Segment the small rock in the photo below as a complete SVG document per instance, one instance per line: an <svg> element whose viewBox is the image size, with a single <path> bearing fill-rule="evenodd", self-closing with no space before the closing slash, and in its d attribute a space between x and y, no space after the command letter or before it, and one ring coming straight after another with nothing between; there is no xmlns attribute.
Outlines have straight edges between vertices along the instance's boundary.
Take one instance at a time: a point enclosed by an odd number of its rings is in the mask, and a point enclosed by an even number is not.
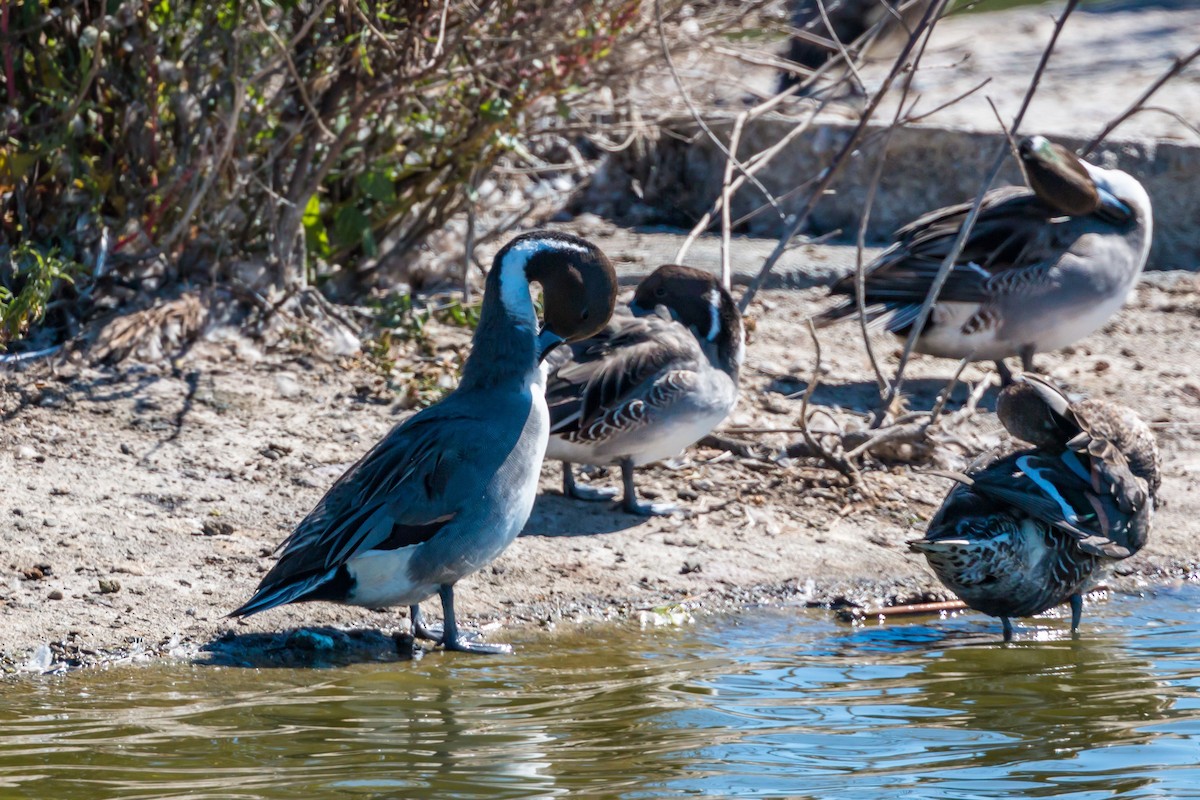
<svg viewBox="0 0 1200 800"><path fill-rule="evenodd" d="M100 594L113 594L119 592L121 589L121 585L119 581L115 579L99 579L98 583Z"/></svg>
<svg viewBox="0 0 1200 800"><path fill-rule="evenodd" d="M57 601L62 600L64 597L63 591L55 589L48 593L47 599Z"/></svg>
<svg viewBox="0 0 1200 800"><path fill-rule="evenodd" d="M41 462L45 460L43 456L35 449L28 445L22 445L17 448L17 457L24 460L31 460Z"/></svg>
<svg viewBox="0 0 1200 800"><path fill-rule="evenodd" d="M225 536L232 535L234 531L234 527L232 523L224 520L214 519L207 519L203 524L201 530L202 534L206 536L216 536L220 535Z"/></svg>
<svg viewBox="0 0 1200 800"><path fill-rule="evenodd" d="M302 389L295 377L291 373L282 372L277 374L275 379L276 385L276 390L279 396L285 399L291 399L300 396Z"/></svg>
<svg viewBox="0 0 1200 800"><path fill-rule="evenodd" d="M120 444L119 449L121 454L129 456L129 455L133 455L133 451L132 447L128 444L124 442Z"/></svg>
<svg viewBox="0 0 1200 800"><path fill-rule="evenodd" d="M52 571L49 565L39 564L26 569L21 570L22 580L36 581L42 579Z"/></svg>
<svg viewBox="0 0 1200 800"><path fill-rule="evenodd" d="M698 573L702 571L702 564L699 562L694 562L684 561L679 574L687 574Z"/></svg>

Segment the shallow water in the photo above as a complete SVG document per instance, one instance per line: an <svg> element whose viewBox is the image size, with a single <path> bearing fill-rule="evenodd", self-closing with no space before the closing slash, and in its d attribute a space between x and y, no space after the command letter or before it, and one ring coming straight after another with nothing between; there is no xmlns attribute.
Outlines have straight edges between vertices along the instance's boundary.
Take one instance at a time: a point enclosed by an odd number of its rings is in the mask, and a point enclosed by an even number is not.
<svg viewBox="0 0 1200 800"><path fill-rule="evenodd" d="M839 798L1200 797L1199 587L1186 587L1141 598L1123 597L1086 607L1082 638L1068 639L1062 619L1037 620L1018 630L1018 643L999 645L999 624L978 614L851 629L822 612L753 610L738 618L702 618L692 627L644 630L612 626L516 640L518 655L492 658L435 652L417 661L306 669L251 669L175 664L0 683L0 798L102 798L547 797L574 793L586 797L727 796Z"/></svg>

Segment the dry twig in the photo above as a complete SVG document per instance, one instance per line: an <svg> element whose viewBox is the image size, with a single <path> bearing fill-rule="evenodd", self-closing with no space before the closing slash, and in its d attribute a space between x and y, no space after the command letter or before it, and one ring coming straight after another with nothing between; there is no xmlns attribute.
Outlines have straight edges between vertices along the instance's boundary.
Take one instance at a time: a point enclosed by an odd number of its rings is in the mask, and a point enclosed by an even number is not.
<svg viewBox="0 0 1200 800"><path fill-rule="evenodd" d="M801 431L805 443L811 453L842 474L855 486L862 488L866 492L859 470L853 464L848 457L836 455L824 447L809 430L808 419L808 407L812 396L820 382L821 362L821 346L814 324L809 319L808 327L814 348L814 361L813 376L802 398L801 407L799 416Z"/></svg>
<svg viewBox="0 0 1200 800"><path fill-rule="evenodd" d="M1172 66L1146 89L1140 97L1128 108L1108 123L1102 130L1083 150L1079 155L1086 157L1115 129L1127 119L1142 110L1147 110L1143 107L1147 100L1164 85L1200 56L1200 46L1186 56L1176 58ZM1189 125L1193 130L1194 126Z"/></svg>

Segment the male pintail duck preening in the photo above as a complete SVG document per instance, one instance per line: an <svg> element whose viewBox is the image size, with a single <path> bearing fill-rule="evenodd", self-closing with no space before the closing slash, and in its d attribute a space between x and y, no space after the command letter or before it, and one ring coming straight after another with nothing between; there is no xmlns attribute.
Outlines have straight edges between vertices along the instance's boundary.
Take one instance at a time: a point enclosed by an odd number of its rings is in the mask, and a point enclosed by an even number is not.
<svg viewBox="0 0 1200 800"><path fill-rule="evenodd" d="M600 334L555 352L547 385L552 434L546 458L563 460L564 494L588 501L615 497L615 492L575 486L571 462L596 465L621 464L624 491L622 508L631 513L646 515L670 514L674 506L638 501L633 479L633 467L674 456L712 431L732 411L738 396L738 373L744 354L744 334L741 316L731 296L710 273L679 265L663 265L639 283L629 310L633 315L617 314Z"/></svg>
<svg viewBox="0 0 1200 800"><path fill-rule="evenodd" d="M495 559L517 537L531 511L550 428L541 362L557 344L588 337L606 325L615 304L616 278L608 259L592 244L574 235L539 230L516 237L498 252L487 278L480 318L458 388L441 401L400 423L340 478L281 546L283 551L250 600L230 615L244 616L296 601L325 600L370 608L409 604L414 636L440 642L446 649L492 653L512 651L508 646L467 641L458 631L453 604L453 584ZM424 626L418 603L437 593L443 606L444 626L441 634ZM545 322L540 330L531 293L531 281L542 284Z"/></svg>
<svg viewBox="0 0 1200 800"><path fill-rule="evenodd" d="M1012 639L1011 617L1029 617L1069 600L1072 611L1072 633L1079 628L1083 596L1101 568L1135 553L1146 543L1160 481L1158 450L1151 430L1133 411L1117 404L1098 400L1071 401L1057 388L1034 375L1023 375L999 394L998 413L1006 429L1015 437L1034 445L1034 449L1017 452L959 479L932 520L923 539L910 543L911 549L924 554L939 579L971 608L1003 619L1005 642Z"/></svg>
<svg viewBox="0 0 1200 800"><path fill-rule="evenodd" d="M1019 355L1024 371L1032 371L1034 353L1062 348L1094 332L1121 308L1144 267L1151 244L1152 218L1150 199L1140 183L1125 172L1092 166L1061 146L1036 135L1020 141L1018 152L1032 189L1007 187L986 194L976 223L914 348L917 352L953 359L994 360L1005 384L1012 380L1002 359ZM869 320L901 336L907 336L942 262L952 248L970 208L970 203L936 210L898 230L896 243L867 268L865 276L865 300ZM836 281L830 292L851 298L817 316L817 325L826 325L857 314L854 274Z"/></svg>

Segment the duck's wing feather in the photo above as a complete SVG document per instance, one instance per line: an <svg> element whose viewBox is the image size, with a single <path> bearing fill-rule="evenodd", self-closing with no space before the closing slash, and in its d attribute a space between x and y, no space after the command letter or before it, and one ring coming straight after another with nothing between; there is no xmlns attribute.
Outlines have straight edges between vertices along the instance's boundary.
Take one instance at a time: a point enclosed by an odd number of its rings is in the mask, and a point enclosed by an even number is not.
<svg viewBox="0 0 1200 800"><path fill-rule="evenodd" d="M546 393L551 419L551 432L557 435L590 438L589 431L597 431L622 414L647 391L658 378L680 366L696 364L704 356L695 337L687 328L677 323L652 316L641 318L626 317L615 321L601 334L572 346L570 360L558 366L548 379Z"/></svg>
<svg viewBox="0 0 1200 800"><path fill-rule="evenodd" d="M1145 504L1130 506L1121 495L1111 491L1111 487L1140 484L1144 494L1145 482L1130 473L1119 453L1104 465L1070 451L1060 455L1050 455L1032 451L1012 455L971 476L973 490L1009 504L1042 521L1071 534L1083 552L1115 559L1126 558L1138 550L1145 541L1144 531L1148 517L1143 511Z"/></svg>
<svg viewBox="0 0 1200 800"><path fill-rule="evenodd" d="M249 614L303 597L283 591L288 585L316 585L350 559L369 550L396 549L428 541L457 516L465 505L479 496L481 478L487 471L476 443L488 438L487 426L474 417L456 412L445 403L426 409L398 426L342 475L281 546L279 559L263 580L253 598L232 614Z"/></svg>
<svg viewBox="0 0 1200 800"><path fill-rule="evenodd" d="M1046 281L1048 268L1069 244L1072 231L1069 226L1049 224L1057 213L1025 188L1009 187L988 193L975 224L940 293L940 300L980 303ZM897 232L897 243L869 266L864 277L866 304L894 306L921 305L944 259L950 252L970 209L970 203L937 210L917 219ZM831 288L833 293L854 296L855 275L840 278ZM841 308L824 313L823 317L838 316Z"/></svg>

